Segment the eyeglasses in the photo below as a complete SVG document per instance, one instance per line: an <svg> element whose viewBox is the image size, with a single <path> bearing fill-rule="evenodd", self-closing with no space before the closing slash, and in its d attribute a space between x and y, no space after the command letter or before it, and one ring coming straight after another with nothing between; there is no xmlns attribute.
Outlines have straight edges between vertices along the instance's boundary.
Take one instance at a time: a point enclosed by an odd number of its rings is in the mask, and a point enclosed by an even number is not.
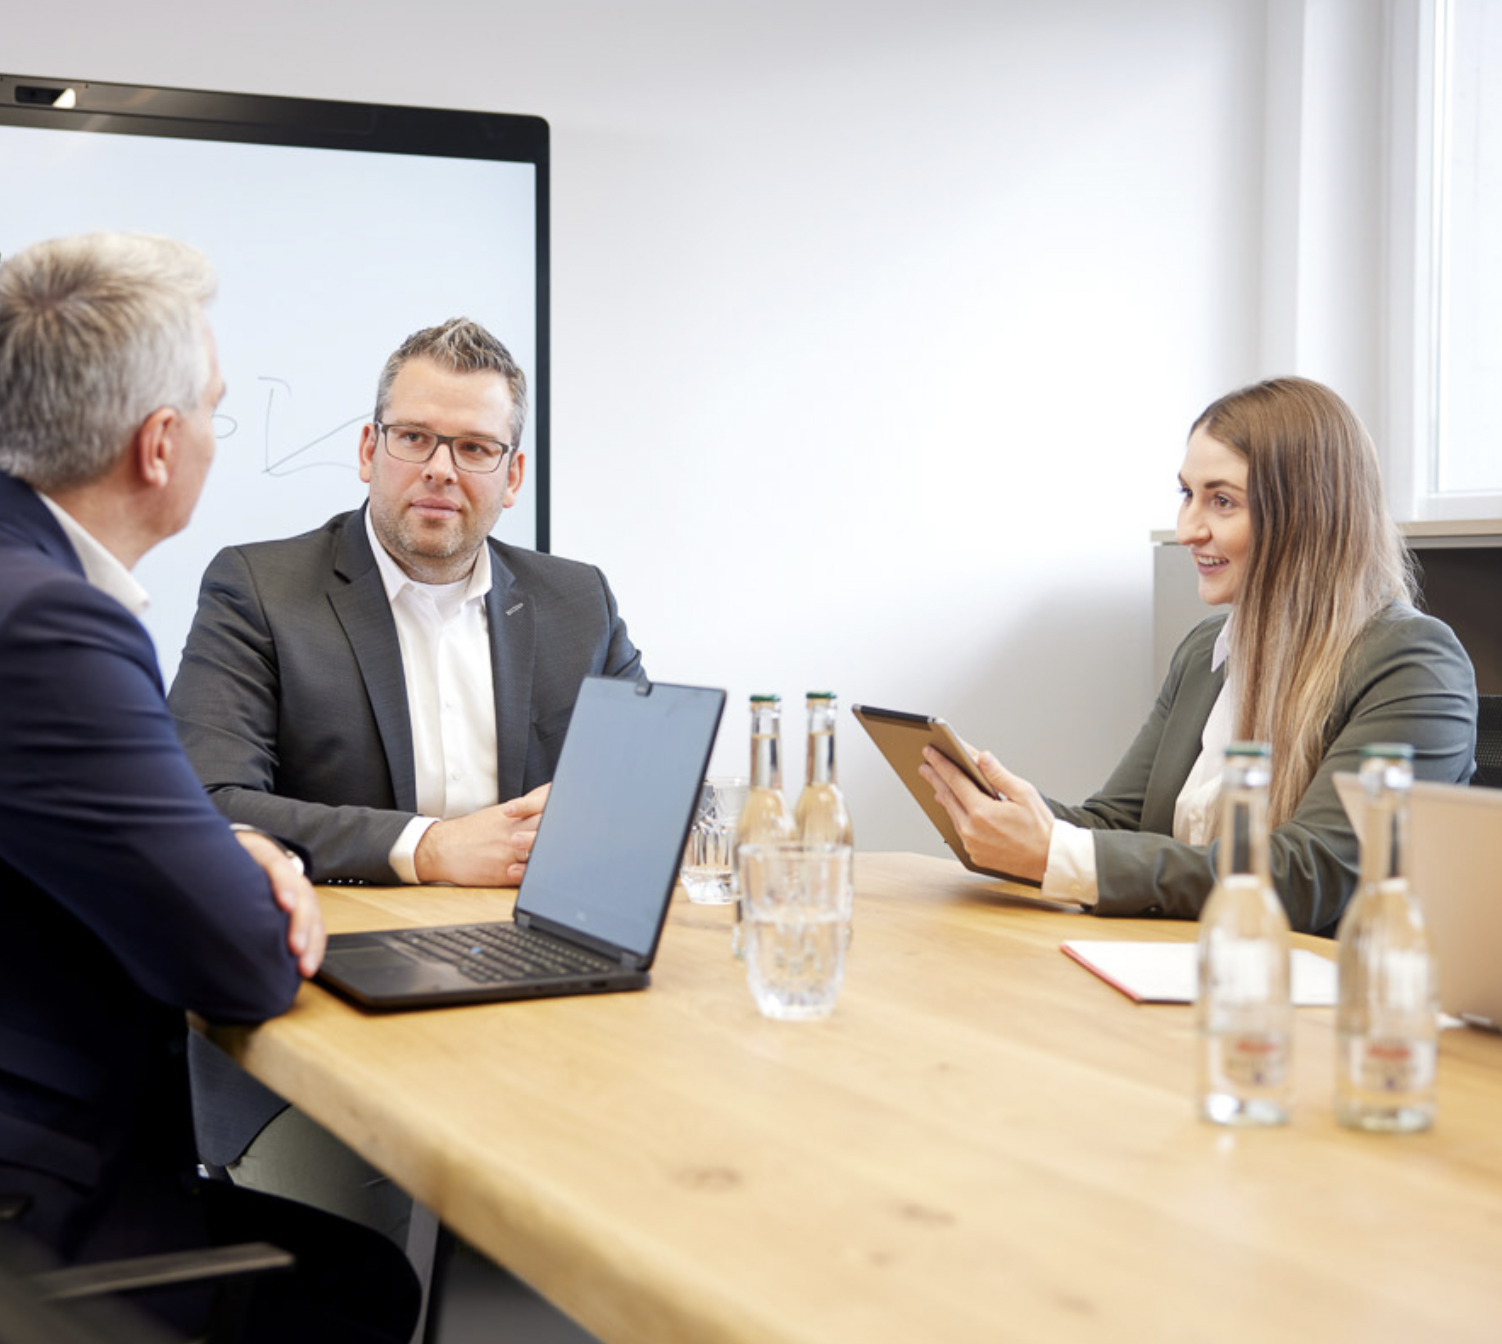
<svg viewBox="0 0 1502 1344"><path fill-rule="evenodd" d="M456 469L473 473L494 473L514 451L514 447L498 440L470 435L443 435L416 426L373 422L378 434L384 435L387 452L396 459L412 463L426 463L436 452L439 445L448 445Z"/></svg>

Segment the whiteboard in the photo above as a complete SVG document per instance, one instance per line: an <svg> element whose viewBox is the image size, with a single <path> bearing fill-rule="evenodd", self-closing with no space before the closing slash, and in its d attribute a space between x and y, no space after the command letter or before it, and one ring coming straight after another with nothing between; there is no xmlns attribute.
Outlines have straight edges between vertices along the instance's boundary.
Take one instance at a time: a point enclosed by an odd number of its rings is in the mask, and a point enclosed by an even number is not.
<svg viewBox="0 0 1502 1344"><path fill-rule="evenodd" d="M0 125L0 180L7 184L0 222L0 256L43 238L94 230L137 230L178 236L205 251L217 268L221 287L209 312L228 389L216 419L217 457L192 522L184 533L159 545L135 570L153 600L145 618L170 685L193 614L201 572L221 546L303 533L364 500L356 466L360 427L373 417L376 382L385 359L411 332L460 314L476 319L503 341L528 376L531 407L521 445L527 456L527 477L518 505L502 514L496 534L520 546L546 545L545 183L539 163L147 133L95 133L87 124ZM237 104L275 110L290 99L239 99Z"/></svg>

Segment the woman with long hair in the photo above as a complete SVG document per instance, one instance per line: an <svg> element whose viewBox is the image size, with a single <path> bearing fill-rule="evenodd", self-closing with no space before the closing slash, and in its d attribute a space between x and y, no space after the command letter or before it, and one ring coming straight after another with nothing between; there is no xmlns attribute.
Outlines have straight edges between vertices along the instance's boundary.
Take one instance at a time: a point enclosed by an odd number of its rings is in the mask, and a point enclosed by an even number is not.
<svg viewBox="0 0 1502 1344"><path fill-rule="evenodd" d="M1197 568L1200 598L1231 611L1202 621L1178 647L1155 705L1129 751L1100 791L1078 808L1052 802L984 751L977 762L1001 798L989 799L932 748L922 769L977 864L1043 883L1043 894L1092 906L1100 914L1196 918L1214 884L1218 787L1224 751L1232 740L1269 741L1274 755L1270 813L1273 880L1296 931L1332 934L1357 879L1358 843L1333 786L1334 772L1356 770L1362 746L1385 741L1413 744L1415 777L1452 783L1468 781L1473 769L1477 704L1473 666L1448 626L1415 610L1410 562L1384 502L1377 456L1364 427L1342 399L1319 383L1289 376L1255 384L1214 401L1192 425L1179 480L1182 496L1176 537Z"/></svg>

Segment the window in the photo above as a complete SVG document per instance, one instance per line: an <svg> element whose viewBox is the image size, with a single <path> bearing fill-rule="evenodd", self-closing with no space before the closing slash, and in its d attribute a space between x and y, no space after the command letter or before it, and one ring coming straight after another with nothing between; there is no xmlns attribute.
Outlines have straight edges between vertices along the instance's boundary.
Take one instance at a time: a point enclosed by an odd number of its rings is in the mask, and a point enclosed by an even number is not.
<svg viewBox="0 0 1502 1344"><path fill-rule="evenodd" d="M1393 504L1400 516L1415 519L1502 518L1502 197L1502 7L1493 0L1411 0L1394 4L1390 39L1391 259L1393 324L1389 397Z"/></svg>

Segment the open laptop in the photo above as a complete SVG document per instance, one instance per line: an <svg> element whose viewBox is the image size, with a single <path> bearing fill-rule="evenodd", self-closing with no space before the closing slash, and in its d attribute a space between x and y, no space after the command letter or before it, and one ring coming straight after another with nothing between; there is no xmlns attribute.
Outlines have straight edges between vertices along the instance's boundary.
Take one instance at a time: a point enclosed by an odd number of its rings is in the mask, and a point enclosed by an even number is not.
<svg viewBox="0 0 1502 1344"><path fill-rule="evenodd" d="M1424 914L1437 963L1440 1006L1447 1013L1475 1025L1502 1031L1502 976L1498 970L1498 949L1502 947L1502 790L1416 781L1410 795L1408 874ZM1337 772L1334 783L1359 837L1363 832L1365 795L1357 775Z"/></svg>
<svg viewBox="0 0 1502 1344"><path fill-rule="evenodd" d="M511 921L332 935L318 979L369 1009L396 1009L629 990L646 987L726 696L722 690L591 677L583 682Z"/></svg>

